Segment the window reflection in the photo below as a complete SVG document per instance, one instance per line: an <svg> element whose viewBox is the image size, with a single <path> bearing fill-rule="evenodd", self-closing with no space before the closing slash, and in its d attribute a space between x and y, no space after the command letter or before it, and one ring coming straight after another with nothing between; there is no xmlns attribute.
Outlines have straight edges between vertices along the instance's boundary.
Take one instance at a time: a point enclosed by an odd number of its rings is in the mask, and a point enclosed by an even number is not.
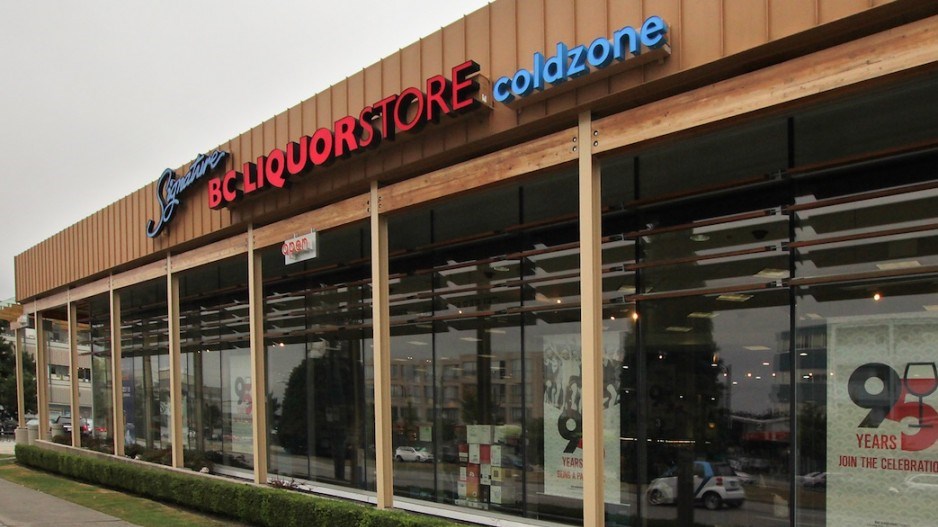
<svg viewBox="0 0 938 527"><path fill-rule="evenodd" d="M183 406L183 440L186 445L185 466L197 470L207 467L216 472L236 474L248 478L253 464L253 428L252 415L254 408L251 392L252 382L250 357L247 279L247 262L243 256L207 265L180 275L180 335Z"/></svg>
<svg viewBox="0 0 938 527"><path fill-rule="evenodd" d="M579 352L579 254L576 225L576 178L566 174L541 182L486 192L390 218L392 258L390 270L393 447L395 492L398 496L442 502L462 507L575 523L581 519L581 484L572 476L556 484L561 462L559 455L547 461L546 446L555 447L559 412L578 410ZM558 361L564 362L548 381L545 372ZM610 280L617 280L615 271L609 270Z"/></svg>
<svg viewBox="0 0 938 527"><path fill-rule="evenodd" d="M319 234L319 257L287 265L278 246L263 251L265 314L265 347L267 359L267 408L269 420L269 471L274 479L294 478L324 484L374 490L373 358L371 340L371 301L367 225L354 225Z"/></svg>
<svg viewBox="0 0 938 527"><path fill-rule="evenodd" d="M91 299L77 302L77 316L79 367L79 376L88 376L79 386L82 446L91 449L107 453L113 453L113 418L110 303L107 295L101 295ZM86 390L91 394L82 394ZM89 389L85 383L90 383Z"/></svg>
<svg viewBox="0 0 938 527"><path fill-rule="evenodd" d="M170 425L170 388L166 281L158 279L121 290L121 341L122 399L125 427L122 433L125 444L125 455L168 465L172 464Z"/></svg>

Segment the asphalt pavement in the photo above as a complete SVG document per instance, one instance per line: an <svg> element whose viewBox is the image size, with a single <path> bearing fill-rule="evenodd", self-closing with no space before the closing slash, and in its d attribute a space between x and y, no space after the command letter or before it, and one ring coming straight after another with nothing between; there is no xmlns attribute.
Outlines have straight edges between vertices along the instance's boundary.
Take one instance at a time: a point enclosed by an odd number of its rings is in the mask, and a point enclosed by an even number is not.
<svg viewBox="0 0 938 527"><path fill-rule="evenodd" d="M134 525L125 521L25 487L0 479L0 527L134 527ZM0 459L14 455L14 441L4 436L0 441Z"/></svg>

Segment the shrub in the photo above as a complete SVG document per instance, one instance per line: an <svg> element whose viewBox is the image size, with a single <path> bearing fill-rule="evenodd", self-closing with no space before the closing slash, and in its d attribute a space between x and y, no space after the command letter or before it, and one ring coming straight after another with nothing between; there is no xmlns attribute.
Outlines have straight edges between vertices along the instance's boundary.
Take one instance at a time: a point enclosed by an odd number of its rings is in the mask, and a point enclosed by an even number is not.
<svg viewBox="0 0 938 527"><path fill-rule="evenodd" d="M455 525L444 520L396 511L377 510L368 506L281 489L223 480L130 462L103 459L43 449L36 446L15 445L17 463L99 485L254 525L269 527L444 527Z"/></svg>

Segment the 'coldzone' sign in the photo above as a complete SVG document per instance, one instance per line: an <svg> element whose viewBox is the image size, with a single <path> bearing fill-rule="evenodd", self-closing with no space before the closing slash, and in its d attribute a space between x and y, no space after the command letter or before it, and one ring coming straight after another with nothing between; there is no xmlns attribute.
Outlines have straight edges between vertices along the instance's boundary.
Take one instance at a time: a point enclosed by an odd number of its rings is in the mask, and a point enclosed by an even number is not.
<svg viewBox="0 0 938 527"><path fill-rule="evenodd" d="M627 26L615 31L611 40L604 37L596 38L589 46L581 45L570 48L563 42L559 42L556 46L555 54L549 58L539 52L534 53L533 66L530 70L521 68L512 75L499 78L493 85L493 95L495 100L506 104L571 80L608 67L616 62L622 62L641 55L644 49L657 49L666 45L668 27L660 16L649 16L639 29Z"/></svg>

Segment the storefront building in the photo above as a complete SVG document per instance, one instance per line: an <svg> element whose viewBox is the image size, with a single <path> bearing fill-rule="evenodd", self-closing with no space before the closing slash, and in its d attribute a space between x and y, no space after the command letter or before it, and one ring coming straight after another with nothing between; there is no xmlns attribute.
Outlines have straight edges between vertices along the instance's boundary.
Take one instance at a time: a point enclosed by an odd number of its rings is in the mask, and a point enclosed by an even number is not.
<svg viewBox="0 0 938 527"><path fill-rule="evenodd" d="M35 334L41 422L49 418L49 349L64 326L72 355L70 415L79 415L78 356L89 356L92 433L71 432L73 445L262 482L292 478L315 492L490 525L932 525L930 504L938 486L938 313L938 5L930 1L496 1L221 145L16 257L17 300L25 307L17 338Z"/></svg>

